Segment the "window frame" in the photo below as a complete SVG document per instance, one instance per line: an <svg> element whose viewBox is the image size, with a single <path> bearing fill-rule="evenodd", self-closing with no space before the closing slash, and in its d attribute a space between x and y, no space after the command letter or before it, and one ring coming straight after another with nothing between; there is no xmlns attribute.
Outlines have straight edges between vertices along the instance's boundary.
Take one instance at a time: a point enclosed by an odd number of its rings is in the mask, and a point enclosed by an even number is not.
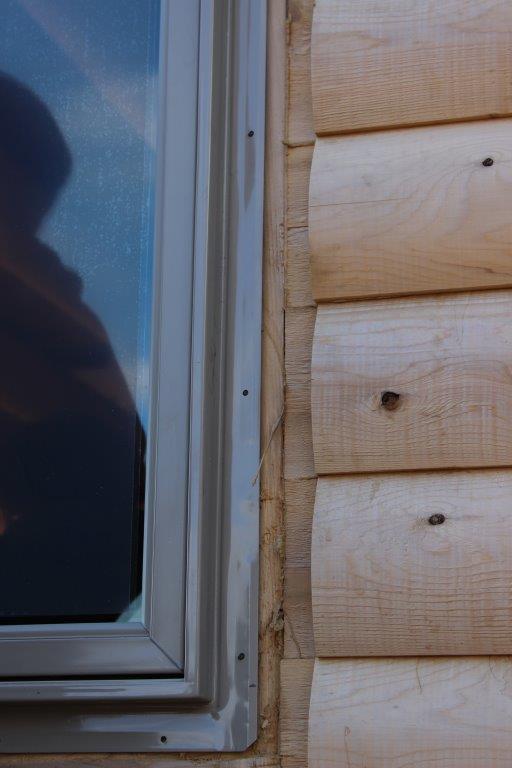
<svg viewBox="0 0 512 768"><path fill-rule="evenodd" d="M148 483L146 502L143 595L143 619L122 624L111 622L0 626L0 679L40 676L49 677L137 674L182 674L184 659L185 535L186 531L189 433L190 377L183 374L190 368L191 301L194 252L194 226L198 100L200 5L197 0L186 4L175 3L171 25L169 2L163 2L160 22L159 123L156 131L159 165L157 177L154 274L152 296L151 409L148 439L147 475L154 480ZM171 105L180 104L180 120L173 119ZM179 194L167 180L180 178ZM176 253L183 254L179 265L171 255ZM173 429L161 430L159 424L173 424ZM177 217L166 214L179 209L179 227ZM180 154L171 150L173 146L181 146ZM179 270L179 279L173 281L173 273ZM4 695L0 686L0 701Z"/></svg>
<svg viewBox="0 0 512 768"><path fill-rule="evenodd" d="M159 266L155 271L156 321L157 397L149 431L149 476L158 478L150 487L146 536L158 545L147 556L149 571L144 623L23 627L3 627L0 636L1 657L8 644L23 674L31 679L9 679L0 673L0 752L242 750L256 738L259 509L259 419L265 78L266 4L263 0L172 0L172 13L184 14L198 32L198 58L194 66L189 37L171 20L165 71L169 73L166 89L165 130L161 131L164 169L158 184L163 201L158 222ZM186 563L176 548L172 556L183 574L183 600L169 607L170 553L160 544L168 539L186 541ZM184 490L176 504L187 508L187 522L177 536L167 537L173 520L168 510L176 488ZM173 76L172 56L189 56L190 74L197 79L197 88ZM194 254L182 267L178 281L169 253ZM46 653L50 674L34 673L33 658ZM172 114L175 104L185 105L189 121ZM196 165L192 175L186 147L192 147ZM183 458L183 429L189 437L188 457ZM141 666L141 647L146 644L145 668ZM176 322L185 332L176 340ZM62 672L67 663L73 679ZM171 0L162 0L168 13ZM192 215L191 227L182 225ZM191 294L193 311L187 315ZM178 422L178 429L165 429Z"/></svg>

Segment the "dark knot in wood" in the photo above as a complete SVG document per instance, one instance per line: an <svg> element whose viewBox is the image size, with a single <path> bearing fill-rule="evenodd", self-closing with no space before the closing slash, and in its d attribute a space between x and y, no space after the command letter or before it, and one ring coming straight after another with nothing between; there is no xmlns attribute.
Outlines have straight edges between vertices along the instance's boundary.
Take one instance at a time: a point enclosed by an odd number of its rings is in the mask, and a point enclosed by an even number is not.
<svg viewBox="0 0 512 768"><path fill-rule="evenodd" d="M488 167L492 166L494 162L493 158L489 157L488 157L482 161L482 165L486 167Z"/></svg>
<svg viewBox="0 0 512 768"><path fill-rule="evenodd" d="M390 391L384 391L381 395L381 404L386 410L390 411L394 410L398 407L400 398L400 394Z"/></svg>
<svg viewBox="0 0 512 768"><path fill-rule="evenodd" d="M434 513L436 514L432 514L429 518L428 521L430 525L439 525L445 522L445 515L441 513Z"/></svg>

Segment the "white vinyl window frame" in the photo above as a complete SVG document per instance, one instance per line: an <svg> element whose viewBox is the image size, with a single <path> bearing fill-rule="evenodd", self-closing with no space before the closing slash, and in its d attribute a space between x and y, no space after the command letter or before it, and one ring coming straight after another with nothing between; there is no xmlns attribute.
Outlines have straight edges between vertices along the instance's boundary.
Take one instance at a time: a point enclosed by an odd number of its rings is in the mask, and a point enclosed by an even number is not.
<svg viewBox="0 0 512 768"><path fill-rule="evenodd" d="M266 4L263 0L162 0L160 113L154 295L151 416L149 442L142 621L119 624L78 624L0 627L0 752L46 752L242 750L256 738L259 509L259 419L265 76Z"/></svg>

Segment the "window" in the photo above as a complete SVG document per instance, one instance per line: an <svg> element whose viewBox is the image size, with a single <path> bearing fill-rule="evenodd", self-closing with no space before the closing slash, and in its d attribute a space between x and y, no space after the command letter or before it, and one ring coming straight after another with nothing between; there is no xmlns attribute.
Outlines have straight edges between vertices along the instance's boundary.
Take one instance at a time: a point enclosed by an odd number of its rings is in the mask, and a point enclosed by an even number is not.
<svg viewBox="0 0 512 768"><path fill-rule="evenodd" d="M206 750L243 750L256 737L259 398L265 43L265 2L252 0L4 0L0 36L0 342L4 361L0 390L0 750L6 752Z"/></svg>

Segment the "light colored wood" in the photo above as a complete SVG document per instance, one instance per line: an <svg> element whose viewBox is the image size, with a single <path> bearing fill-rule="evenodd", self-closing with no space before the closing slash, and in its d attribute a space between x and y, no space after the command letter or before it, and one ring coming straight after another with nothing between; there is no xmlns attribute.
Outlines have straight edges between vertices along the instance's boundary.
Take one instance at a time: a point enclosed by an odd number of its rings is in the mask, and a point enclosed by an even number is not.
<svg viewBox="0 0 512 768"><path fill-rule="evenodd" d="M284 573L284 656L293 659L314 656L311 598L310 562L311 530L316 480L313 459L310 404L311 352L316 310L312 295L308 233L308 196L312 146L303 146L313 143L310 73L310 41L313 0L290 0L288 5L290 34L289 59L288 146L293 147L288 154L286 264L286 418L284 451L285 460L286 559ZM302 730L301 742L282 756L283 765L289 768L306 763L306 739Z"/></svg>
<svg viewBox="0 0 512 768"><path fill-rule="evenodd" d="M469 123L390 131L317 140L311 175L309 222L315 299L322 301L351 298L511 286L512 280L512 118Z"/></svg>
<svg viewBox="0 0 512 768"><path fill-rule="evenodd" d="M313 635L311 593L311 529L315 496L316 478L295 480L286 480L285 486L286 530L286 553L284 587L284 658L306 658L315 656Z"/></svg>
<svg viewBox="0 0 512 768"><path fill-rule="evenodd" d="M295 565L287 565L285 569L284 596L285 658L312 658L315 654L312 614L311 585L311 572L310 567Z"/></svg>
<svg viewBox="0 0 512 768"><path fill-rule="evenodd" d="M286 524L285 528L286 534L286 565L305 567L310 568L312 524L317 482L317 478L305 478L307 479L285 481Z"/></svg>
<svg viewBox="0 0 512 768"><path fill-rule="evenodd" d="M176 754L172 755L148 754L144 753L136 754L116 753L118 754L80 754L40 755L8 755L0 756L0 767L5 768L196 768L203 765L209 768L279 768L280 764L276 757L264 756L240 757L234 754L221 756L195 754L188 759Z"/></svg>
<svg viewBox="0 0 512 768"><path fill-rule="evenodd" d="M283 547L283 434L282 419L284 407L284 233L285 211L285 148L283 143L286 127L286 0L273 0L268 9L268 30L267 93L265 159L263 302L261 428L262 463L260 476L259 661L259 735L254 750L257 754L278 754L280 666L283 644L282 618L284 552Z"/></svg>
<svg viewBox="0 0 512 768"><path fill-rule="evenodd" d="M280 739L280 753L287 768L307 768L307 748L308 724L311 684L313 673L313 660L294 660L283 660L281 667L281 716Z"/></svg>
<svg viewBox="0 0 512 768"><path fill-rule="evenodd" d="M512 660L501 657L466 658L350 660L316 660L313 680L309 729L309 768L510 768L512 749Z"/></svg>
<svg viewBox="0 0 512 768"><path fill-rule="evenodd" d="M307 307L303 308L286 308L285 328L286 350L285 360L286 382L288 386L303 384L309 385L311 380L311 358L316 315L316 307Z"/></svg>
<svg viewBox="0 0 512 768"><path fill-rule="evenodd" d="M316 0L312 39L312 79L315 132L322 134L365 129L469 119L510 114L512 110L512 81L510 75L510 52L512 45L512 4L507 0L394 0L388 3L368 0Z"/></svg>
<svg viewBox="0 0 512 768"><path fill-rule="evenodd" d="M512 654L512 538L511 534L512 470L485 470L467 472L403 473L365 477L323 478L318 482L313 531L312 560L313 611L317 656L376 656ZM434 515L444 515L444 522L433 525L428 521Z"/></svg>
<svg viewBox="0 0 512 768"><path fill-rule="evenodd" d="M286 479L301 479L315 476L311 427L310 397L310 384L303 383L287 386L285 431L284 444L284 475Z"/></svg>
<svg viewBox="0 0 512 768"><path fill-rule="evenodd" d="M459 468L512 465L512 291L493 291L425 298L399 299L324 305L318 309L312 364L312 408L313 440L317 473L322 474L444 468ZM381 404L386 391L400 396L395 409L389 410Z"/></svg>
<svg viewBox="0 0 512 768"><path fill-rule="evenodd" d="M313 14L314 0L288 0L289 26L289 90L288 113L288 131L287 142L289 146L300 146L306 144L313 144L315 139L313 124L311 86L311 56L310 47L312 18Z"/></svg>
<svg viewBox="0 0 512 768"><path fill-rule="evenodd" d="M312 294L311 273L311 256L309 243L308 230L305 226L289 229L287 239L286 280L286 304L288 308L297 307L316 307Z"/></svg>
<svg viewBox="0 0 512 768"><path fill-rule="evenodd" d="M375 130L512 115L512 83L509 53L512 47L512 4L506 0L394 0L385 4L369 0L316 0L312 49L314 127L319 135L369 131L366 135L321 139L315 151L309 207L314 299L325 302L372 297L374 301L322 305L318 311L312 361L312 413L315 466L319 475L400 471L398 475L321 477L317 488L312 569L317 654L476 654L508 652L512 603L509 528L512 470L496 468L512 466L512 292L500 290L419 298L380 300L381 296L502 288L512 285L512 226L509 221L512 156L512 121L505 120L373 134ZM512 659L503 656L415 657L400 659L316 659L309 722L309 767L321 768L509 768L512 751ZM288 224L305 231L302 185L307 169L306 149L289 159ZM299 366L299 378L291 377L288 396L305 419L306 372ZM470 471L405 474L404 470L495 467ZM383 392L400 394L394 408L382 406ZM296 591L301 567L298 557L290 566ZM427 518L436 513L447 516L442 525L430 525Z"/></svg>
<svg viewBox="0 0 512 768"><path fill-rule="evenodd" d="M310 171L313 154L313 146L300 146L288 149L287 168L287 219L286 224L288 229L295 227L308 227L308 206Z"/></svg>
<svg viewBox="0 0 512 768"><path fill-rule="evenodd" d="M281 665L280 744L279 751L282 768L307 768L307 732L313 660L300 658L314 655L310 587L310 545L315 486L311 428L310 391L312 342L316 310L312 299L307 230L309 177L312 154L313 135L309 69L310 30L313 0L288 0L290 38L289 59L288 146L297 146L288 150L287 178L286 263L285 281L286 301L285 344L286 395L284 458L286 542L286 558L284 572L284 659Z"/></svg>
<svg viewBox="0 0 512 768"><path fill-rule="evenodd" d="M301 479L315 476L311 427L311 375L310 371L313 335L316 313L316 308L305 308L295 309L291 308L286 310L285 328L286 336L285 340L286 348L285 364L286 368L286 409L284 455L284 479Z"/></svg>

